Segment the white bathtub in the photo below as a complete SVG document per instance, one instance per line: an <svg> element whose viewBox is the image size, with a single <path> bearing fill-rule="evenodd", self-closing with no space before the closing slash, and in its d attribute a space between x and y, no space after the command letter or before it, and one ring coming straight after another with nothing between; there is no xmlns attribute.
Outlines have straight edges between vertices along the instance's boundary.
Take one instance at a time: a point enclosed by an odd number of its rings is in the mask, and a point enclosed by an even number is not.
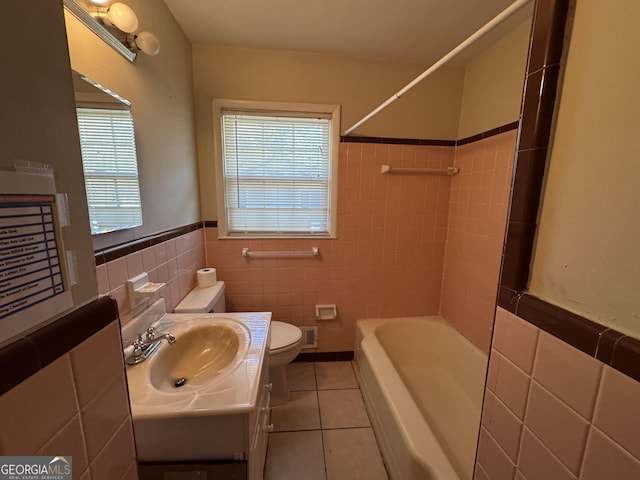
<svg viewBox="0 0 640 480"><path fill-rule="evenodd" d="M357 324L355 357L361 388L386 465L392 480L420 479L455 480L472 478L485 377L487 356L441 318L436 316L360 320Z"/></svg>

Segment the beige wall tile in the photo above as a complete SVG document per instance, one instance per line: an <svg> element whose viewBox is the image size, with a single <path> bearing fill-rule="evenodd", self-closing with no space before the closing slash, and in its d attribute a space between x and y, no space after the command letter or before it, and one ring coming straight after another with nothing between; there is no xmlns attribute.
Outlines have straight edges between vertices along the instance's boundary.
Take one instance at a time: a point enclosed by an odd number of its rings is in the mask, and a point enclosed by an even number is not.
<svg viewBox="0 0 640 480"><path fill-rule="evenodd" d="M515 467L507 455L484 428L481 428L478 447L477 458L484 471L491 480L512 480L515 472Z"/></svg>
<svg viewBox="0 0 640 480"><path fill-rule="evenodd" d="M500 352L527 373L531 373L536 352L536 348L538 340L539 329L531 324L520 319L503 308L497 308L494 330L493 347Z"/></svg>
<svg viewBox="0 0 640 480"><path fill-rule="evenodd" d="M142 255L141 250L128 255L125 258L126 262L127 274L127 279L129 279L144 272L142 259Z"/></svg>
<svg viewBox="0 0 640 480"><path fill-rule="evenodd" d="M83 406L104 388L105 382L121 374L124 370L124 366L119 327L119 321L114 321L69 352L80 405Z"/></svg>
<svg viewBox="0 0 640 480"><path fill-rule="evenodd" d="M640 461L596 428L592 428L590 433L580 478L582 480L600 480L608 478L619 480L637 480L640 476Z"/></svg>
<svg viewBox="0 0 640 480"><path fill-rule="evenodd" d="M103 449L94 460L90 464L91 480L118 480L124 477L131 465L135 460L135 452L133 436L133 429L129 418L121 424L116 433L108 442Z"/></svg>
<svg viewBox="0 0 640 480"><path fill-rule="evenodd" d="M594 358L589 356L543 331L540 336L533 378L570 406L587 420L591 419L600 382L603 364Z"/></svg>
<svg viewBox="0 0 640 480"><path fill-rule="evenodd" d="M138 480L138 473L137 462L133 461L132 463L125 474L122 480Z"/></svg>
<svg viewBox="0 0 640 480"><path fill-rule="evenodd" d="M107 270L109 283L109 289L110 291L114 290L119 287L123 286L126 282L128 277L127 276L126 259L123 257L106 263Z"/></svg>
<svg viewBox="0 0 640 480"><path fill-rule="evenodd" d="M108 294L109 290L109 283L107 269L106 265L103 264L96 267L96 272L98 287L98 294L103 295Z"/></svg>
<svg viewBox="0 0 640 480"><path fill-rule="evenodd" d="M476 463L473 480L491 480L491 479L486 473L482 467L479 463Z"/></svg>
<svg viewBox="0 0 640 480"><path fill-rule="evenodd" d="M33 454L64 427L76 413L78 409L69 355L64 355L0 397L0 447L4 455L26 455Z"/></svg>
<svg viewBox="0 0 640 480"><path fill-rule="evenodd" d="M124 374L120 374L104 385L104 389L83 407L81 415L85 436L87 451L90 459L94 459L107 442L115 433L123 422L129 415L128 397Z"/></svg>
<svg viewBox="0 0 640 480"><path fill-rule="evenodd" d="M523 431L522 442L519 455L518 468L527 480L575 480L576 478L532 433L525 427Z"/></svg>
<svg viewBox="0 0 640 480"><path fill-rule="evenodd" d="M640 383L618 371L606 366L603 375L593 423L601 430L636 457L640 459Z"/></svg>
<svg viewBox="0 0 640 480"><path fill-rule="evenodd" d="M41 448L35 454L41 456L48 456L67 455L72 457L72 469L74 478L79 478L88 468L88 460L85 446L83 433L79 415L76 415L55 435Z"/></svg>
<svg viewBox="0 0 640 480"><path fill-rule="evenodd" d="M529 390L530 378L526 373L495 350L492 350L489 365L489 369L487 383L488 387L518 418L523 419Z"/></svg>
<svg viewBox="0 0 640 480"><path fill-rule="evenodd" d="M487 391L485 397L482 419L482 424L514 463L516 462L518 453L522 428L522 421L515 416L495 395Z"/></svg>
<svg viewBox="0 0 640 480"><path fill-rule="evenodd" d="M525 419L525 424L545 445L550 450L576 475L578 474L586 442L589 424L578 414L536 382L532 381Z"/></svg>

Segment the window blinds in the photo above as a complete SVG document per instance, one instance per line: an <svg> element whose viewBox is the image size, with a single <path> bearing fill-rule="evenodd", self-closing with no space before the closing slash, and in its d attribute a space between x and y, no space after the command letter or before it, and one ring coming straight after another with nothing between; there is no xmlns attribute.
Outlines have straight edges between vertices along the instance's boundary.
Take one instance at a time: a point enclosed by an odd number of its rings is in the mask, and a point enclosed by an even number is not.
<svg viewBox="0 0 640 480"><path fill-rule="evenodd" d="M265 234L280 235L311 234L326 235L329 231L329 207L331 164L330 139L330 118L303 118L299 116L278 116L222 111L222 149L228 234Z"/></svg>
<svg viewBox="0 0 640 480"><path fill-rule="evenodd" d="M77 108L77 112L86 189L92 234L102 233L114 230L142 225L142 217L138 178L136 150L132 115L128 110L115 110L84 108Z"/></svg>

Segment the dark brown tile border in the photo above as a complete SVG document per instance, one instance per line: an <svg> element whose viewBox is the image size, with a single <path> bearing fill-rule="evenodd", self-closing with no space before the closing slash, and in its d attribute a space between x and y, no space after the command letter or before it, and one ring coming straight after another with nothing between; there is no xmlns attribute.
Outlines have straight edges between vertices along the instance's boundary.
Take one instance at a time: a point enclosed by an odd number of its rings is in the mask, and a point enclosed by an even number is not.
<svg viewBox="0 0 640 480"><path fill-rule="evenodd" d="M460 140L415 139L378 137L354 136L341 136L341 142L348 143L364 143L387 144L420 145L418 146L448 146L452 147L464 145L481 140L513 130L518 129L520 122L515 121Z"/></svg>
<svg viewBox="0 0 640 480"><path fill-rule="evenodd" d="M512 192L502 268L501 285L510 290L524 292L528 284L533 242L537 226L537 216L551 132L563 54L566 44L565 32L570 21L570 0L536 0L526 75L520 126Z"/></svg>
<svg viewBox="0 0 640 480"><path fill-rule="evenodd" d="M100 265L150 247L164 242L199 229L203 228L203 222L197 222L192 224L176 228L121 244L100 249L94 252L95 262L96 266Z"/></svg>
<svg viewBox="0 0 640 480"><path fill-rule="evenodd" d="M108 296L103 296L65 315L46 326L0 349L0 395L8 391L84 341L118 318L117 304L115 300Z"/></svg>
<svg viewBox="0 0 640 480"><path fill-rule="evenodd" d="M520 122L516 121L475 135L461 139L457 140L456 145L459 146L465 145L470 143L488 138L497 135L510 131L518 129Z"/></svg>
<svg viewBox="0 0 640 480"><path fill-rule="evenodd" d="M640 340L627 336L622 333L528 294L511 295L508 310L544 331L552 335L621 372L635 379L640 381ZM504 293L503 302L508 297L508 293Z"/></svg>
<svg viewBox="0 0 640 480"><path fill-rule="evenodd" d="M342 361L349 361L353 360L354 356L354 351L345 351L343 352L303 352L298 355L294 360L294 362L319 362Z"/></svg>
<svg viewBox="0 0 640 480"><path fill-rule="evenodd" d="M217 228L218 224L217 220L213 220L215 221L204 221L204 227L207 228Z"/></svg>
<svg viewBox="0 0 640 480"><path fill-rule="evenodd" d="M588 320L580 316L530 295L525 294L518 301L516 315L524 319L556 337L568 343L591 356L596 356L599 338L607 328L599 324Z"/></svg>
<svg viewBox="0 0 640 480"><path fill-rule="evenodd" d="M456 146L456 140L417 139L399 138L377 137L357 136L341 136L341 142L346 143L365 143L388 144L416 145L427 146Z"/></svg>

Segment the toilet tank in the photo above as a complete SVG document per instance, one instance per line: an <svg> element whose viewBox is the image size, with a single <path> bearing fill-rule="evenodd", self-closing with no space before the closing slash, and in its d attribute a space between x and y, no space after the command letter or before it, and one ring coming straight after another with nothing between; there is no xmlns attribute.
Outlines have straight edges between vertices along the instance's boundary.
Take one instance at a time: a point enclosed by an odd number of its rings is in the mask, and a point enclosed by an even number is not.
<svg viewBox="0 0 640 480"><path fill-rule="evenodd" d="M224 298L225 284L223 281L218 281L214 286L208 287L196 287L190 291L178 305L174 309L174 313L218 313L225 312L225 296Z"/></svg>

